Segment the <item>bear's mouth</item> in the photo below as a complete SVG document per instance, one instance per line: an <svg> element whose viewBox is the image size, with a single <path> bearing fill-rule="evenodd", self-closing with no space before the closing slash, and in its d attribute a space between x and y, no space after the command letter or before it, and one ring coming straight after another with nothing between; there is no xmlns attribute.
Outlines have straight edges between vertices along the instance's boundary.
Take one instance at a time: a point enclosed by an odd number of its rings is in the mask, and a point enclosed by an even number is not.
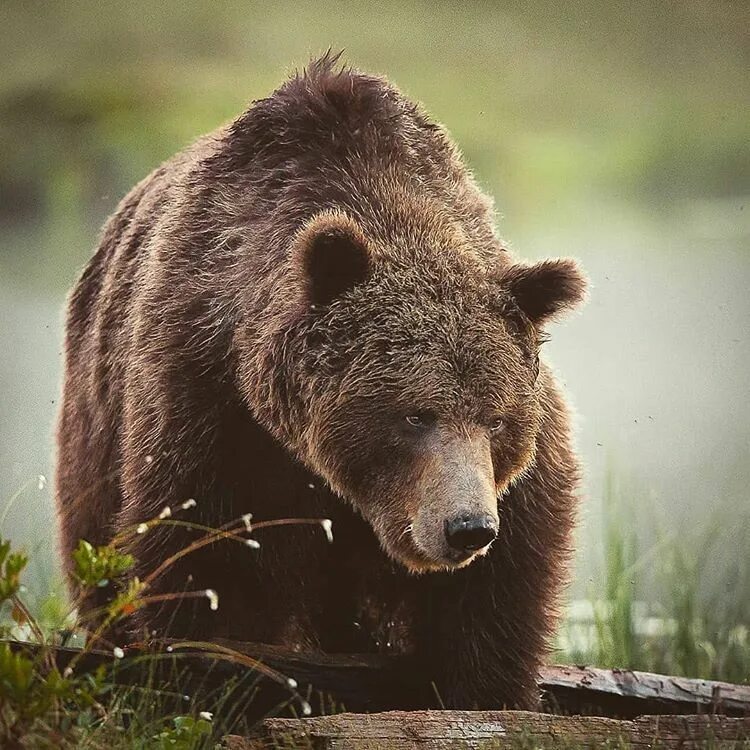
<svg viewBox="0 0 750 750"><path fill-rule="evenodd" d="M442 547L436 555L430 549L425 549L410 533L406 549L390 550L391 556L411 573L418 574L453 571L467 567L477 559L485 555L492 546L492 542L476 550L455 550L448 547Z"/></svg>
<svg viewBox="0 0 750 750"><path fill-rule="evenodd" d="M483 555L479 553L471 553L458 559L450 557L445 557L439 560L424 557L418 558L411 558L405 563L405 567L411 572L416 574L448 572L465 568L471 564L478 558Z"/></svg>

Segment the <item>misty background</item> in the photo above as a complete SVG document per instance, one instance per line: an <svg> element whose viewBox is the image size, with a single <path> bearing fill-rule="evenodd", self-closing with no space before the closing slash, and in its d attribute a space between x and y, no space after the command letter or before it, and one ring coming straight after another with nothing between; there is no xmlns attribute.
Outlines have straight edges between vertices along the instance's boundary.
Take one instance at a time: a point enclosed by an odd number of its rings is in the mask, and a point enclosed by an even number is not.
<svg viewBox="0 0 750 750"><path fill-rule="evenodd" d="M636 533L644 550L666 533L691 543L705 530L715 529L721 541L707 568L749 553L750 411L748 392L750 300L750 9L744 1L688 0L681 2L516 2L443 4L407 0L396 3L295 3L207 2L156 3L134 0L128 3L61 3L5 2L0 7L0 379L0 533L32 551L39 586L46 585L54 562L54 517L52 499L53 427L60 389L64 297L95 247L100 225L130 187L171 154L273 90L289 73L329 47L345 50L345 62L386 76L449 128L483 188L496 199L499 232L523 260L570 254L580 259L592 282L590 301L580 312L552 328L546 351L577 409L578 444L585 463L585 486L573 594L586 594L600 563L605 512Z"/></svg>

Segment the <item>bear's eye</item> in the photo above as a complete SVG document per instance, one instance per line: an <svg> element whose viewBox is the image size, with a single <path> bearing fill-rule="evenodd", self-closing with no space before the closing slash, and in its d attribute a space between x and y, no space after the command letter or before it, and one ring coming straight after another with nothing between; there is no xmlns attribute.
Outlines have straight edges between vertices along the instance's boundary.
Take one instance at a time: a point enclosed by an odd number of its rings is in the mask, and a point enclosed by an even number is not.
<svg viewBox="0 0 750 750"><path fill-rule="evenodd" d="M497 417L490 421L489 425L489 429L491 433L495 434L499 433L504 429L506 425L505 420L501 417Z"/></svg>
<svg viewBox="0 0 750 750"><path fill-rule="evenodd" d="M407 423L408 424L413 427L427 427L435 421L435 417L431 412L423 411L407 415L404 418Z"/></svg>

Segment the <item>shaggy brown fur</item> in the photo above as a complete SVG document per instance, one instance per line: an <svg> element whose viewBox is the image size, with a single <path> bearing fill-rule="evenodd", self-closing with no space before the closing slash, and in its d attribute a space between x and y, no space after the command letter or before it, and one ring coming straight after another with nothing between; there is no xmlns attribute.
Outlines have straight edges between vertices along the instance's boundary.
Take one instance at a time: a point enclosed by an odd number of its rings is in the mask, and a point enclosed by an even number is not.
<svg viewBox="0 0 750 750"><path fill-rule="evenodd" d="M217 527L251 511L255 520L303 516L333 519L334 544L314 526L273 528L257 532L259 551L226 540L183 558L154 582L152 593L215 588L220 598L218 613L204 599L140 609L137 628L180 636L225 637L333 652L375 650L423 655L446 705L464 707L534 706L536 674L553 624L555 598L566 572L578 466L570 447L568 414L549 370L537 360L545 322L583 297L584 281L573 261L559 260L528 266L516 264L494 234L490 202L478 189L446 133L382 79L335 67L327 56L240 116L160 167L127 195L105 228L101 243L69 299L64 397L58 432L57 498L64 560L81 537L98 544L193 497L198 505L186 518ZM163 526L128 538L141 577L197 536L187 529ZM449 526L467 519L483 524L481 541L457 550L448 540Z"/></svg>

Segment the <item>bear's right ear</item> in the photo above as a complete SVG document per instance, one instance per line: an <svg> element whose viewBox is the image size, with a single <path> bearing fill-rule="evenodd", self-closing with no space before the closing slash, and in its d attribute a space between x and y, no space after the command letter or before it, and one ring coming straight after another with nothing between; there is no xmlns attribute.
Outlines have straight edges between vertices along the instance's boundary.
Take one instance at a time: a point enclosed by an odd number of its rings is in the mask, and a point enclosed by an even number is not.
<svg viewBox="0 0 750 750"><path fill-rule="evenodd" d="M336 212L326 212L315 217L302 231L298 237L293 254L293 262L298 263L310 303L316 305L328 305L345 293L368 278L370 271L370 260L367 240L358 225L346 215Z"/></svg>

